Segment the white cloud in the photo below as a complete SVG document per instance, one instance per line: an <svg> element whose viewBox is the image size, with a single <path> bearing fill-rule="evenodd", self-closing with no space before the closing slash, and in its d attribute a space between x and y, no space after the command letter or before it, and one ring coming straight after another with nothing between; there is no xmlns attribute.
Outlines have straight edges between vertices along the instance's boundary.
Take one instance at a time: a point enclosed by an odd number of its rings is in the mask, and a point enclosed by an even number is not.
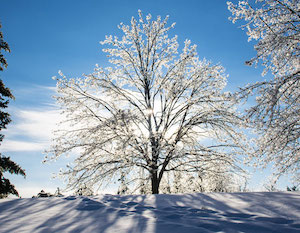
<svg viewBox="0 0 300 233"><path fill-rule="evenodd" d="M8 126L8 129L3 132L6 137L2 143L0 149L2 151L43 151L49 147L53 132L57 128L57 124L62 118L59 111L51 107L37 110L27 110L15 109L12 114L15 120L12 124Z"/></svg>
<svg viewBox="0 0 300 233"><path fill-rule="evenodd" d="M45 140L49 141L51 137L52 131L56 128L56 124L60 121L61 118L58 110L42 109L44 110L21 110L16 113L18 118L17 122L11 130L13 134L19 134L35 139L41 140Z"/></svg>
<svg viewBox="0 0 300 233"><path fill-rule="evenodd" d="M10 152L29 151L41 151L45 150L48 146L48 143L46 142L28 142L13 140L4 140L0 148L1 152Z"/></svg>
<svg viewBox="0 0 300 233"><path fill-rule="evenodd" d="M7 129L2 131L6 138L1 143L0 150L1 152L14 151L43 151L49 147L52 136L52 132L57 128L57 124L62 118L57 106L55 106L54 101L51 97L55 92L54 87L38 86L27 88L23 88L17 92L19 93L25 90L29 92L21 95L24 100L30 95L30 98L37 100L37 104L31 106L23 105L16 105L18 102L11 102L11 106L8 110L13 120L8 126ZM40 98L44 102L39 102Z"/></svg>

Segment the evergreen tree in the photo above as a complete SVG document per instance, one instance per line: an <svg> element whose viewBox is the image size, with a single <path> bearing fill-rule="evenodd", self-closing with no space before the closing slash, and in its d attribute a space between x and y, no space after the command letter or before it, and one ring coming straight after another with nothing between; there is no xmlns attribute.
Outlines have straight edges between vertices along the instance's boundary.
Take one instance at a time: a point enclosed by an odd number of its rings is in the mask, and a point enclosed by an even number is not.
<svg viewBox="0 0 300 233"><path fill-rule="evenodd" d="M11 182L3 176L3 172L8 172L12 174L19 174L25 177L25 171L17 164L10 159L10 157L6 157L0 153L0 198L3 198L11 194L19 196L19 195L13 184L9 183ZM7 124L11 122L10 116L7 112L1 111L7 107L10 99L15 99L11 92L9 88L5 87L3 82L0 78L0 130L5 129ZM0 30L0 71L7 67L7 61L1 53L2 48L5 52L10 52L9 46L3 39L3 35ZM0 134L0 145L4 137L4 134ZM0 27L1 29L1 22Z"/></svg>

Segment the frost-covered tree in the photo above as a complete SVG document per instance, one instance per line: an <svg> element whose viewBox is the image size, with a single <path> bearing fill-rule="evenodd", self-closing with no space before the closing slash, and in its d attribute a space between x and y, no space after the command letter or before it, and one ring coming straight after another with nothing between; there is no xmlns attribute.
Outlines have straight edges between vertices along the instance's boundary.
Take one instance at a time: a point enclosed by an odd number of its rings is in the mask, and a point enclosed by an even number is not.
<svg viewBox="0 0 300 233"><path fill-rule="evenodd" d="M4 172L8 172L12 174L17 174L21 175L25 177L25 171L17 164L10 159L10 157L7 157L0 153L0 198L6 197L10 194L20 196L12 183L8 179L4 177ZM0 78L0 131L7 128L6 127L11 121L10 114L3 110L8 107L9 99L15 99L11 92L9 88L8 89ZM7 43L3 39L3 35L0 30L0 71L7 67L7 62L1 51L2 50L10 53L10 49ZM0 143L4 140L4 135L0 133ZM1 22L0 27L1 29Z"/></svg>
<svg viewBox="0 0 300 233"><path fill-rule="evenodd" d="M126 175L123 173L122 172L120 179L117 181L120 181L120 185L118 190L117 193L119 195L127 194L129 190L126 180Z"/></svg>
<svg viewBox="0 0 300 233"><path fill-rule="evenodd" d="M207 166L206 169L201 172L195 173L184 173L176 171L171 174L171 178L169 183L172 188L170 193L183 193L206 192L235 192L242 191L243 182L245 182L246 177L242 174L236 174L231 171L228 165L224 164L220 161L215 161L211 166Z"/></svg>
<svg viewBox="0 0 300 233"><path fill-rule="evenodd" d="M190 40L185 41L182 52L178 52L177 36L169 38L168 33L175 25L167 26L167 18L163 19L158 16L156 20L152 20L150 14L144 18L140 12L137 20L133 17L130 25L120 24L119 27L124 35L120 38L109 36L101 43L107 47L102 51L107 53L113 66L104 69L97 66L94 73L80 78L67 78L61 73L61 77L57 79L58 102L62 107L66 120L60 127L56 134L53 145L48 154L53 160L64 154L73 153L78 154L73 164L69 165L66 170L62 171L62 175L67 175L70 187L75 187L83 183L90 185L101 185L116 180L122 175L126 175L126 182L132 190L139 190L136 186L140 185L146 193L145 184L151 184L151 193L155 194L159 193L160 184L165 174L171 171L198 172L206 169L208 163L219 161L231 166L231 170L236 170L236 156L242 151L240 142L242 135L236 131L242 122L235 112L236 101L230 93L222 91L226 84L226 76L221 65L213 65L209 62L198 58L195 45L191 45Z"/></svg>
<svg viewBox="0 0 300 233"><path fill-rule="evenodd" d="M94 195L93 190L89 187L88 187L84 184L81 185L77 187L79 188L75 191L75 195L82 196L90 196Z"/></svg>
<svg viewBox="0 0 300 233"><path fill-rule="evenodd" d="M249 40L256 40L255 49L258 55L245 63L249 65L257 64L261 61L264 68L263 75L268 72L272 72L273 78L268 81L264 81L251 84L241 89L240 96L244 98L252 94L256 94L256 105L247 110L247 116L250 122L256 128L258 133L257 144L258 147L256 155L260 165L265 166L271 162L274 164L274 173L277 178L284 173L289 173L294 174L294 178L300 180L300 148L299 144L300 128L300 53L300 4L298 0L262 0L250 1L239 1L236 5L228 1L228 7L233 16L231 19L233 23L240 20L245 23L242 27L246 29Z"/></svg>

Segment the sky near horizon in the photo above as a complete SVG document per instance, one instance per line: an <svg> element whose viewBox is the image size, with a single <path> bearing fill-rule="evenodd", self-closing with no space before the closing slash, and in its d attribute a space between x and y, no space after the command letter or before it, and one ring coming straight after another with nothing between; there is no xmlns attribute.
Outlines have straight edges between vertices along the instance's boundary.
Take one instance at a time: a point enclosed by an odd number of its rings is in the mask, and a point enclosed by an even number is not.
<svg viewBox="0 0 300 233"><path fill-rule="evenodd" d="M176 26L170 33L177 36L181 46L186 38L191 40L193 44L197 44L197 50L200 58L205 58L215 64L220 64L225 68L228 75L228 89L233 90L250 82L254 82L264 79L260 76L263 69L245 66L244 62L254 56L255 52L253 48L254 42L248 42L245 31L241 30L237 24L232 24L228 19L230 13L227 9L226 1L214 0L207 1L203 0L155 0L151 1L135 0L113 0L109 1L93 0L77 1L41 0L11 0L1 2L0 17L4 39L10 46L11 53L3 53L8 63L8 68L0 73L0 77L12 91L17 100L11 102L8 109L13 121L4 132L5 138L0 148L0 152L10 157L25 169L27 176L25 180L19 176L9 176L22 197L30 197L42 189L49 192L54 192L57 186L63 188L64 184L59 179L51 179L53 173L58 172L60 167L64 167L71 159L61 159L56 162L42 164L44 156L42 152L48 148L51 142L51 132L59 118L59 113L53 97L56 83L51 77L56 76L60 69L68 77L79 77L92 72L96 63L104 67L108 65L106 56L103 52L99 41L105 40L105 35L120 35L117 25L121 22L129 24L132 16L137 17L139 8L145 16L150 12L154 19L158 15L164 17L169 14L169 24L176 22ZM254 177L254 184L261 185L264 181L264 173L259 172Z"/></svg>

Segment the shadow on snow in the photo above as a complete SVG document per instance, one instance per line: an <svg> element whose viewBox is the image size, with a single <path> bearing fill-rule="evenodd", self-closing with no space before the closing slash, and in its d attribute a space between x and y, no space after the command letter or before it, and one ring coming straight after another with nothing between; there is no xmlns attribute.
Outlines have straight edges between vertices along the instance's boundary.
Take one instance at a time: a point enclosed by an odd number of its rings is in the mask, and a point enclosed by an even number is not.
<svg viewBox="0 0 300 233"><path fill-rule="evenodd" d="M129 195L123 196L105 195L93 197L77 197L73 196L61 198L17 199L0 202L0 232L81 232L125 232L129 233L140 232L152 232L156 233L167 232L227 232L300 232L299 212L300 208L300 195L291 195L287 193L208 193L210 194L158 195Z"/></svg>

